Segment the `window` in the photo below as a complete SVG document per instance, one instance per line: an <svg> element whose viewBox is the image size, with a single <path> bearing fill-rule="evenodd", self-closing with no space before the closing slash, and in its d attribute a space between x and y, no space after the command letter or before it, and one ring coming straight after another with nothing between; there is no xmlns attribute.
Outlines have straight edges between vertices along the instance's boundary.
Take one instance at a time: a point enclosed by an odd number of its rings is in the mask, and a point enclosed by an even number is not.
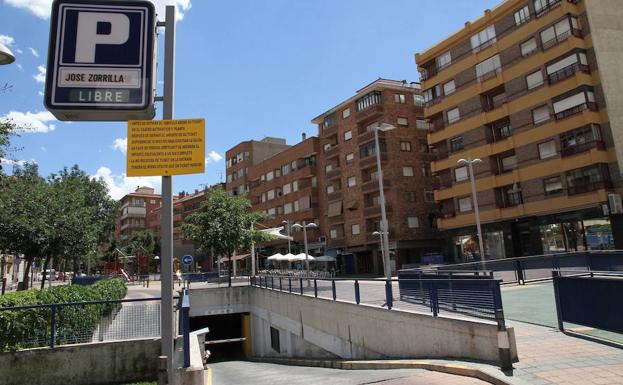
<svg viewBox="0 0 623 385"><path fill-rule="evenodd" d="M331 229L330 232L330 238L332 239L336 239L337 237L337 229Z"/></svg>
<svg viewBox="0 0 623 385"><path fill-rule="evenodd" d="M331 193L335 192L335 189L333 185L330 185L326 187L326 190L327 194L331 194Z"/></svg>
<svg viewBox="0 0 623 385"><path fill-rule="evenodd" d="M400 126L408 126L408 119L404 117L398 117L397 120L397 124Z"/></svg>
<svg viewBox="0 0 623 385"><path fill-rule="evenodd" d="M429 153L430 151L430 149L426 140L421 139L418 141L419 145L419 151L425 153Z"/></svg>
<svg viewBox="0 0 623 385"><path fill-rule="evenodd" d="M554 140L550 140L550 141L542 143L539 144L538 147L540 159L544 159L556 156L557 155L555 142Z"/></svg>
<svg viewBox="0 0 623 385"><path fill-rule="evenodd" d="M354 176L352 176L347 179L347 185L348 187L352 187L356 186L356 177Z"/></svg>
<svg viewBox="0 0 623 385"><path fill-rule="evenodd" d="M404 200L405 202L409 202L411 203L416 202L416 193L412 191L408 192L405 192L404 195Z"/></svg>
<svg viewBox="0 0 623 385"><path fill-rule="evenodd" d="M424 193L424 198L425 202L430 203L435 202L434 192L430 190L425 190Z"/></svg>
<svg viewBox="0 0 623 385"><path fill-rule="evenodd" d="M528 90L535 88L542 85L543 83L543 75L541 71L542 70L540 70L531 74L526 77L527 86Z"/></svg>
<svg viewBox="0 0 623 385"><path fill-rule="evenodd" d="M296 160L292 162L291 165L291 170L293 171L297 169L297 162Z"/></svg>
<svg viewBox="0 0 623 385"><path fill-rule="evenodd" d="M550 84L554 84L571 76L579 71L590 72L587 60L586 53L582 52L578 52L565 57L547 66L546 70Z"/></svg>
<svg viewBox="0 0 623 385"><path fill-rule="evenodd" d="M274 171L271 171L266 174L266 181L270 181L274 179Z"/></svg>
<svg viewBox="0 0 623 385"><path fill-rule="evenodd" d="M342 118L345 119L349 117L350 115L350 108L348 108L342 111Z"/></svg>
<svg viewBox="0 0 623 385"><path fill-rule="evenodd" d="M445 96L450 95L454 93L456 89L454 80L452 80L443 84L444 94Z"/></svg>
<svg viewBox="0 0 623 385"><path fill-rule="evenodd" d="M414 229L419 227L419 221L418 217L408 217L407 219L408 224L408 228Z"/></svg>
<svg viewBox="0 0 623 385"><path fill-rule="evenodd" d="M436 99L441 96L442 88L443 87L439 84L437 85L424 91L423 94L423 101L426 103L430 102Z"/></svg>
<svg viewBox="0 0 623 385"><path fill-rule="evenodd" d="M442 69L446 67L451 64L451 55L450 51L447 51L436 58L436 62L437 66L438 69Z"/></svg>
<svg viewBox="0 0 623 385"><path fill-rule="evenodd" d="M344 133L344 141L347 141L352 139L352 131L349 130Z"/></svg>
<svg viewBox="0 0 623 385"><path fill-rule="evenodd" d="M515 154L507 156L501 158L501 172L506 172L515 169L517 165L516 156Z"/></svg>
<svg viewBox="0 0 623 385"><path fill-rule="evenodd" d="M522 8L514 13L514 17L516 26L518 26L530 20L530 13L528 5L527 5Z"/></svg>
<svg viewBox="0 0 623 385"><path fill-rule="evenodd" d="M278 329L271 327L270 328L270 329L271 348L277 352L280 353L280 348L279 333Z"/></svg>
<svg viewBox="0 0 623 385"><path fill-rule="evenodd" d="M298 200L294 202L294 212L298 212L299 210L300 204Z"/></svg>
<svg viewBox="0 0 623 385"><path fill-rule="evenodd" d="M540 32L540 36L543 50L550 48L558 43L567 39L570 35L575 33L580 27L576 17L567 17L546 29Z"/></svg>
<svg viewBox="0 0 623 385"><path fill-rule="evenodd" d="M430 165L425 165L421 167L422 175L422 176L426 177L430 177L432 174L431 170Z"/></svg>
<svg viewBox="0 0 623 385"><path fill-rule="evenodd" d="M533 119L534 124L539 124L543 122L548 121L550 118L549 106L545 105L535 109L532 111Z"/></svg>
<svg viewBox="0 0 623 385"><path fill-rule="evenodd" d="M290 163L283 165L281 169L282 173L284 176L290 173Z"/></svg>
<svg viewBox="0 0 623 385"><path fill-rule="evenodd" d="M472 202L471 197L463 197L465 198L461 198L458 200L459 210L460 212L464 212L471 211L472 209Z"/></svg>
<svg viewBox="0 0 623 385"><path fill-rule="evenodd" d="M462 150L464 147L464 141L463 137L457 137L450 140L450 151L452 152L456 152Z"/></svg>
<svg viewBox="0 0 623 385"><path fill-rule="evenodd" d="M351 233L352 235L356 235L360 234L360 228L359 224L353 224L351 227Z"/></svg>
<svg viewBox="0 0 623 385"><path fill-rule="evenodd" d="M262 203L266 202L266 193L264 193L266 192L262 193L261 197L261 201Z"/></svg>
<svg viewBox="0 0 623 385"><path fill-rule="evenodd" d="M459 120L460 118L459 110L457 106L456 108L447 111L447 120L449 124L453 123Z"/></svg>
<svg viewBox="0 0 623 385"><path fill-rule="evenodd" d="M404 104L406 102L405 95L403 94L394 94L394 99L395 103Z"/></svg>
<svg viewBox="0 0 623 385"><path fill-rule="evenodd" d="M298 191L298 181L293 181L292 184L292 191L294 192Z"/></svg>
<svg viewBox="0 0 623 385"><path fill-rule="evenodd" d="M536 14L537 17L546 12L551 8L557 4L560 3L560 0L534 0L534 6Z"/></svg>
<svg viewBox="0 0 623 385"><path fill-rule="evenodd" d="M463 166L454 169L455 179L456 183L457 182L463 181L468 179L468 173L467 166Z"/></svg>
<svg viewBox="0 0 623 385"><path fill-rule="evenodd" d="M488 79L496 75L499 71L501 67L500 55L496 55L481 62L476 65L476 72L478 81L483 81Z"/></svg>
<svg viewBox="0 0 623 385"><path fill-rule="evenodd" d="M293 209L293 207L292 203L286 203L283 208L284 212L284 214L288 214L292 213Z"/></svg>
<svg viewBox="0 0 623 385"><path fill-rule="evenodd" d="M414 176L414 174L413 167L409 166L405 166L407 167L402 167L402 172L403 176L410 177Z"/></svg>
<svg viewBox="0 0 623 385"><path fill-rule="evenodd" d="M429 123L424 119L416 119L416 129L426 130L430 130L431 128L431 124Z"/></svg>
<svg viewBox="0 0 623 385"><path fill-rule="evenodd" d="M601 143L600 126L596 124L592 124L579 128L572 131L566 132L560 135L561 151L561 155L566 156L575 154L592 148L597 146Z"/></svg>
<svg viewBox="0 0 623 385"><path fill-rule="evenodd" d="M328 173L333 170L333 165L331 164L327 164L325 167L325 173Z"/></svg>
<svg viewBox="0 0 623 385"><path fill-rule="evenodd" d="M331 114L324 119L323 125L324 129L327 129L335 125L336 123L336 119L335 114Z"/></svg>
<svg viewBox="0 0 623 385"><path fill-rule="evenodd" d="M495 189L496 203L497 207L503 208L512 207L522 204L523 202L522 194L520 186L518 183L514 183L514 184L501 187Z"/></svg>
<svg viewBox="0 0 623 385"><path fill-rule="evenodd" d="M267 214L273 217L274 217L276 213L276 209L274 208L270 208L267 210Z"/></svg>
<svg viewBox="0 0 623 385"><path fill-rule="evenodd" d="M282 177L281 176L281 169L278 169L274 170L275 179L276 178Z"/></svg>
<svg viewBox="0 0 623 385"><path fill-rule="evenodd" d="M544 187L545 195L553 195L559 193L563 191L562 181L559 175L558 177L553 177L545 179L544 182Z"/></svg>
<svg viewBox="0 0 623 385"><path fill-rule="evenodd" d="M152 199L150 200L150 204L155 204L156 202L156 200Z"/></svg>
<svg viewBox="0 0 623 385"><path fill-rule="evenodd" d="M473 52L477 52L487 47L492 44L496 41L496 36L495 29L494 25L490 25L490 26L476 34L471 37L471 45Z"/></svg>
<svg viewBox="0 0 623 385"><path fill-rule="evenodd" d="M525 57L529 56L537 52L537 46L536 39L532 38L527 41L523 43L520 45L521 53L522 56Z"/></svg>
<svg viewBox="0 0 623 385"><path fill-rule="evenodd" d="M316 176L312 176L311 181L311 186L314 188L318 187L317 186L317 178Z"/></svg>
<svg viewBox="0 0 623 385"><path fill-rule="evenodd" d="M594 104L595 100L593 91L589 89L585 91L583 90L573 95L557 101L553 103L553 108L556 115L556 119L561 119L571 115L575 113L580 112L589 107L589 104Z"/></svg>
<svg viewBox="0 0 623 385"><path fill-rule="evenodd" d="M568 190L568 194L571 195L595 190L604 186L604 182L609 181L609 177L608 166L605 164L596 164L580 169L576 169L566 173L567 184Z"/></svg>
<svg viewBox="0 0 623 385"><path fill-rule="evenodd" d="M407 141L401 141L400 144L400 150L406 152L410 152L411 150L411 142Z"/></svg>
<svg viewBox="0 0 623 385"><path fill-rule="evenodd" d="M376 146L374 141L373 141L360 145L360 159L367 158L365 157L377 155L376 154ZM379 147L380 145L381 152L385 151L385 141L383 140L379 140Z"/></svg>
<svg viewBox="0 0 623 385"><path fill-rule="evenodd" d="M275 191L274 189L267 191L267 200L271 200L275 198Z"/></svg>
<svg viewBox="0 0 623 385"><path fill-rule="evenodd" d="M381 101L381 92L377 91L373 91L360 98L356 101L356 111L361 111L369 107L380 103Z"/></svg>
<svg viewBox="0 0 623 385"><path fill-rule="evenodd" d="M417 106L423 106L424 104L424 98L423 96L418 94L414 94L413 96L414 100L414 105Z"/></svg>
<svg viewBox="0 0 623 385"><path fill-rule="evenodd" d="M354 160L354 153L350 153L346 155L345 159L347 164L349 164L353 162Z"/></svg>
<svg viewBox="0 0 623 385"><path fill-rule="evenodd" d="M283 185L282 192L283 190L283 195L287 195L287 194L291 193L291 186L288 182L288 184Z"/></svg>

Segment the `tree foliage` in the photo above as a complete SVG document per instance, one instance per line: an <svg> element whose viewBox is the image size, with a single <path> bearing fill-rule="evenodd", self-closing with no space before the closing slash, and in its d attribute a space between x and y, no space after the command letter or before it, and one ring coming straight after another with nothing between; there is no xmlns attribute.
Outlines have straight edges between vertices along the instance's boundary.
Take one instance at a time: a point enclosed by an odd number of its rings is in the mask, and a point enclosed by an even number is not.
<svg viewBox="0 0 623 385"><path fill-rule="evenodd" d="M181 227L185 238L195 241L200 245L200 249L205 252L210 252L214 255L218 255L231 257L235 251L248 250L253 242L257 243L273 240L272 236L264 232L251 228L252 223L267 219L267 215L262 212L251 212L251 204L247 198L236 196L231 196L220 187L209 189L204 200L201 204L201 210L188 216Z"/></svg>

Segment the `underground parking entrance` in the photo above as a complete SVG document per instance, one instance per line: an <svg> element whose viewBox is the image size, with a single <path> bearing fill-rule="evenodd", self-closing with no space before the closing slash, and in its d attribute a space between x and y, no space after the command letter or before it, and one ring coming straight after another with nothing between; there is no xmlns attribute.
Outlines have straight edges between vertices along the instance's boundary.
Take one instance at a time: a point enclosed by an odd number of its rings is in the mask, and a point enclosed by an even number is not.
<svg viewBox="0 0 623 385"><path fill-rule="evenodd" d="M251 321L249 313L230 313L224 314L199 316L190 318L190 327L192 332L204 328L209 328L209 332L205 337L205 349L210 351L210 357L208 362L212 363L217 362L246 360L251 357Z"/></svg>

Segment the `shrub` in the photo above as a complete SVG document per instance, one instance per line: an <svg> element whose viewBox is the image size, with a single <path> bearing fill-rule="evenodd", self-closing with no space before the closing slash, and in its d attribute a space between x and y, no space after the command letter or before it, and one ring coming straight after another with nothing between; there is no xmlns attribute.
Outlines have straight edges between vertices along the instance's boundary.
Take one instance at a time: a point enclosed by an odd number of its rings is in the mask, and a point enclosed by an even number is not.
<svg viewBox="0 0 623 385"><path fill-rule="evenodd" d="M123 299L127 291L125 283L122 279L116 278L101 281L89 286L74 285L53 287L46 290L31 290L9 293L0 298L0 307L6 307L29 306L47 304L56 304ZM52 309L48 307L37 307L32 309L9 310L0 311L0 351L12 351L24 348L49 346L52 324ZM109 314L116 305L112 304L94 304L56 307L55 322L56 331L55 340L57 344L68 343L77 343L90 341L91 336L102 316Z"/></svg>

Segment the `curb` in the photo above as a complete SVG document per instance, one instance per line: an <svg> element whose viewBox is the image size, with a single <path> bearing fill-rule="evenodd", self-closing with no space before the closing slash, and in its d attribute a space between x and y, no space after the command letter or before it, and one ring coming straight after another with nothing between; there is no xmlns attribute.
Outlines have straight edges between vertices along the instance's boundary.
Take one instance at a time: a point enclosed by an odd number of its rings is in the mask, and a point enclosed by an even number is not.
<svg viewBox="0 0 623 385"><path fill-rule="evenodd" d="M342 360L325 360L303 359L271 358L263 358L253 357L251 361L297 366L320 367L347 370L371 370L394 369L421 369L438 372L468 377L476 378L494 385L511 385L511 383L503 379L476 368L454 364L443 364L420 360L358 360L354 361Z"/></svg>

